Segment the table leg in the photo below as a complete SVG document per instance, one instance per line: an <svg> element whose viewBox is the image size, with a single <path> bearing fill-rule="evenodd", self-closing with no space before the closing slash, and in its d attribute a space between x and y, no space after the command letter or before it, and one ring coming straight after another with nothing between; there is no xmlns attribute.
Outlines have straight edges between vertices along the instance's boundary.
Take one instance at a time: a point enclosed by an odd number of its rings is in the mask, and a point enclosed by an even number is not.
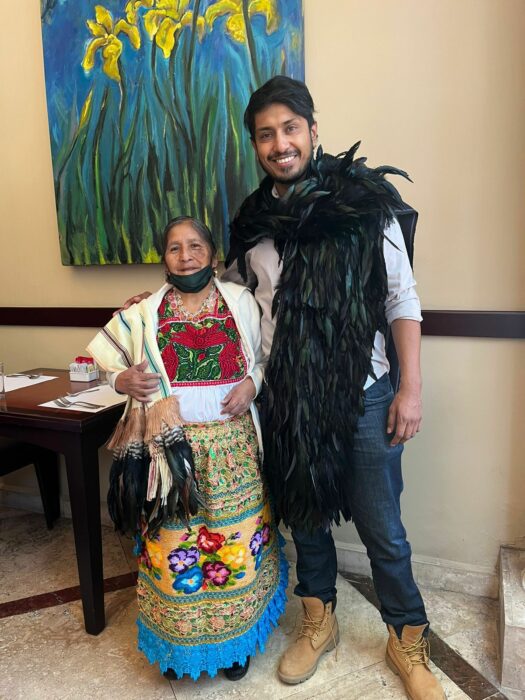
<svg viewBox="0 0 525 700"><path fill-rule="evenodd" d="M59 478L58 457L56 453L48 450L40 449L34 463L40 492L42 500L47 527L48 529L52 529L55 521L60 517L59 482Z"/></svg>
<svg viewBox="0 0 525 700"><path fill-rule="evenodd" d="M105 627L103 580L103 571L100 506L98 449L89 438L81 434L74 437L69 449L64 450L66 465L80 584L86 633L98 635Z"/></svg>

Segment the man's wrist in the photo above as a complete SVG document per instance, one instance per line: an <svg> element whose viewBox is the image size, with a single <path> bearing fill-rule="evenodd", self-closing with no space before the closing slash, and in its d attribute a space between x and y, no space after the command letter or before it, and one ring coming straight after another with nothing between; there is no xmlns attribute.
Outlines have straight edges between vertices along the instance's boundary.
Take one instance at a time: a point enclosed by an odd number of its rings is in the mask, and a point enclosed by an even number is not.
<svg viewBox="0 0 525 700"><path fill-rule="evenodd" d="M421 395L422 389L422 383L421 378L407 378L403 379L402 376L400 380L399 390L403 390L403 391L408 393L417 395Z"/></svg>
<svg viewBox="0 0 525 700"><path fill-rule="evenodd" d="M120 371L112 374L111 381L109 381L110 384L116 393L123 395L127 393L117 386L118 383L122 373L122 371Z"/></svg>

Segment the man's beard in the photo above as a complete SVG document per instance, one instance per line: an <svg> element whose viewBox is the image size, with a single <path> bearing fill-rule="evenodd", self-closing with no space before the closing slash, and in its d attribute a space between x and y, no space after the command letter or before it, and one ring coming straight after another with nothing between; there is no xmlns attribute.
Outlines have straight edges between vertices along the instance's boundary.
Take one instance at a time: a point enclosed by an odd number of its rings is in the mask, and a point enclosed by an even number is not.
<svg viewBox="0 0 525 700"><path fill-rule="evenodd" d="M281 176L276 176L272 173L267 172L272 178L276 182L282 184L286 184L291 185L303 180L309 168L310 164L308 161L299 173L291 174L288 176L284 174Z"/></svg>
<svg viewBox="0 0 525 700"><path fill-rule="evenodd" d="M287 185L292 185L304 179L308 172L313 157L314 149L313 141L311 144L309 157L303 168L297 173L288 175L284 174L276 176L273 171L264 166L258 157L259 164L265 173L271 177L274 182Z"/></svg>

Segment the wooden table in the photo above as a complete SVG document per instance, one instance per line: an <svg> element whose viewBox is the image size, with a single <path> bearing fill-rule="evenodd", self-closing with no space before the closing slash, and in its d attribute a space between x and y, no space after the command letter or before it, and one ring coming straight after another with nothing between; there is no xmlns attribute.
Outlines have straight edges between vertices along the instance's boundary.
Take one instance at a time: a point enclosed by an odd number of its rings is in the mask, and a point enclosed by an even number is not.
<svg viewBox="0 0 525 700"><path fill-rule="evenodd" d="M43 407L38 405L63 395L98 385L97 381L89 383L70 382L68 370L37 368L26 373L42 373L58 378L6 393L5 398L0 400L0 435L38 445L64 455L66 466L84 618L86 631L90 634L99 634L105 627L99 481L98 449L109 437L123 410L123 405L113 406L97 413L91 413Z"/></svg>

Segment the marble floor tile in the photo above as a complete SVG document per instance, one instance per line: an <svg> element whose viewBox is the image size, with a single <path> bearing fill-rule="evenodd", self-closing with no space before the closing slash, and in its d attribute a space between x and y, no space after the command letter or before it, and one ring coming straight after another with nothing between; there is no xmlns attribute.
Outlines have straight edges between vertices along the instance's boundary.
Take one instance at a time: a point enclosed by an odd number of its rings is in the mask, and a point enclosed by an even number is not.
<svg viewBox="0 0 525 700"><path fill-rule="evenodd" d="M355 588L339 576L337 614L341 630L341 642L337 650L324 656L314 677L300 686L286 686L275 675L278 658L293 638L301 616L300 602L292 593L296 581L292 566L290 574L289 603L280 625L269 640L265 654L256 656L245 679L232 683L221 674L212 679L205 675L196 682L186 679L169 683L136 649L136 601L133 587L105 594L107 627L96 637L85 634L81 603L77 601L6 618L0 620L0 700L155 700L283 700L288 697L297 700L401 700L405 697L400 681L384 664L384 653L387 635L378 611ZM42 515L11 512L4 517L0 509L0 603L76 585L78 581L71 520L62 518L51 532L46 530ZM434 630L496 685L491 672L497 661L496 602L455 593L425 589L423 593ZM104 574L106 578L136 570L132 541L113 532L111 527L103 526ZM468 697L439 670L435 669L444 686L449 700Z"/></svg>
<svg viewBox="0 0 525 700"><path fill-rule="evenodd" d="M169 682L160 675L157 668L151 666L136 648L136 602L134 588L129 588L106 595L107 626L99 636L92 636L84 633L81 601L0 620L0 699L8 700L174 700L174 692Z"/></svg>
<svg viewBox="0 0 525 700"><path fill-rule="evenodd" d="M107 628L96 637L85 634L80 601L0 620L0 698L7 700L128 700L223 700L236 699L279 700L287 698L310 700L321 698L328 700L401 700L405 697L399 679L387 669L383 659L386 637L383 625L375 608L344 580L340 579L337 612L342 631L338 653L330 652L322 660L314 677L300 686L287 686L278 680L275 670L279 656L290 640L299 610L297 599L292 599L280 626L269 641L266 653L253 659L249 673L245 679L232 683L219 674L214 680L204 676L196 682L186 679L170 683L161 676L157 666L151 666L136 648L136 605L134 588L129 588L106 595ZM467 697L437 669L450 700Z"/></svg>
<svg viewBox="0 0 525 700"><path fill-rule="evenodd" d="M276 667L280 656L293 637L294 624L300 612L299 602L292 594L294 579L293 575L289 593L290 601L280 626L269 640L266 653L252 659L249 673L243 680L233 683L227 680L220 674L213 679L204 677L195 682L188 679L171 682L178 700L232 700L250 698L261 700L277 700L288 698L299 700L322 698L336 700L373 700L381 698L405 699L400 682L383 662L387 636L378 612L368 601L342 578L338 577L338 592L337 615L341 632L341 640L336 653L331 651L323 657L315 675L303 684L296 686L288 686L280 682L276 674ZM468 697L457 689L451 681L437 671L445 680L452 699Z"/></svg>
<svg viewBox="0 0 525 700"><path fill-rule="evenodd" d="M453 592L421 588L422 593L432 628L442 639L495 686L500 689L500 671L498 626L499 604L496 600Z"/></svg>
<svg viewBox="0 0 525 700"><path fill-rule="evenodd" d="M78 578L72 521L66 518L59 519L52 530L46 530L43 514L24 513L23 517L10 517L3 519L0 513L0 550L3 554L0 558L0 603L78 585ZM104 578L130 572L130 567L118 536L109 526L102 526Z"/></svg>
<svg viewBox="0 0 525 700"><path fill-rule="evenodd" d="M494 599L441 590L420 587L432 628L439 636L445 639L452 635L474 627L479 627L483 620L496 620L499 613L499 603Z"/></svg>
<svg viewBox="0 0 525 700"><path fill-rule="evenodd" d="M499 656L499 645L495 620L493 623L484 625L482 629L471 629L467 631L458 633L447 638L446 641L457 653L477 670L497 688L501 688L500 679Z"/></svg>
<svg viewBox="0 0 525 700"><path fill-rule="evenodd" d="M289 693L277 696L281 700L321 700L406 700L406 695L400 680L389 669L384 661L371 666L338 677L327 681L321 686L309 689L304 685L296 686L294 691L290 686ZM433 665L433 670L441 682L448 700L459 700L469 697L455 686L450 680Z"/></svg>

